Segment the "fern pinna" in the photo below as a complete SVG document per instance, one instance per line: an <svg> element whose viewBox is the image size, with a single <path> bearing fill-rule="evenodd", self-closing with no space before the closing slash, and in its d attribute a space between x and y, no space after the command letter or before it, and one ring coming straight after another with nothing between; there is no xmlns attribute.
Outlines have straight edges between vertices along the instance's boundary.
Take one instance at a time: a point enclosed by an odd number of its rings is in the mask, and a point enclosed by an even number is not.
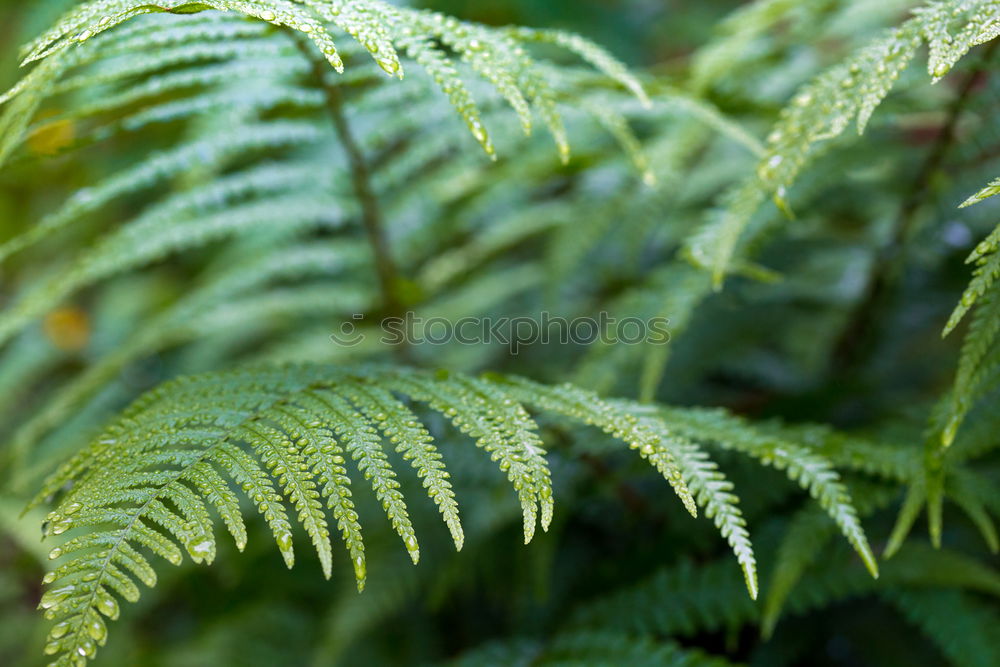
<svg viewBox="0 0 1000 667"><path fill-rule="evenodd" d="M23 408L1 416L4 479L33 519L51 505L42 531L60 537L39 607L53 623L43 650L59 665L85 664L108 640L107 622L157 582L157 561L211 563L224 548L215 535L223 527L240 551L252 551L256 522L268 528L289 569L301 536L311 544L327 580L345 570L366 596L335 598L315 662L329 664L366 631L412 604L469 587L471 561L489 561L510 523L531 543L539 527L569 541L578 523L605 530L580 489L612 489L639 520L662 529L671 553L632 555L643 573L608 583L600 571L534 574L560 583L543 632L506 632L457 657L456 664L731 664L676 640L726 635L727 648L751 625L771 639L799 617L867 596L923 632L931 646L953 664L994 664L996 651L974 631L995 622L1000 575L961 548L1000 551L996 481L1000 239L990 198L1000 192L987 134L1000 12L996 0L896 2L889 21L861 0L822 3L758 0L735 11L684 72L632 71L596 43L562 30L488 26L381 0L275 0L142 3L126 0L81 2L22 50L27 73L0 100L0 160L9 170L71 157L85 166L59 206L47 192L38 220L0 241L0 260L14 276L0 316L0 401ZM984 238L966 256L973 275L952 313L921 312L937 332L966 327L950 389L936 376L903 382L923 387L916 416L876 404L865 422L834 408L800 417L779 398L864 390L870 369L908 367L881 348L865 349L872 318L915 289L944 293L939 283L907 283L902 259L931 224L928 208L955 209L961 201ZM606 341L515 358L496 345L382 345L378 322L410 313L449 320L545 309L670 320L671 345ZM944 114L911 192L893 192L883 153L904 150L890 129L924 122ZM377 546L387 524L413 564L430 552L440 569L399 572ZM802 642L760 644L754 664L794 664ZM459 556L452 565L420 523L436 513ZM501 497L476 478L480 459L489 459L514 490ZM681 502L647 503L649 466ZM822 216L867 220L872 229L852 237ZM934 549L907 539L925 507ZM92 304L95 334L72 335L85 318L72 302ZM941 270L947 255L935 245L913 263ZM936 184L948 167L970 174L951 190ZM337 327L359 333L357 346L330 343ZM843 44L842 60L827 67L827 43ZM872 188L848 203L828 190ZM960 80L953 92L925 92L941 80ZM854 432L812 423L818 420L867 426ZM160 365L151 382L138 371L151 360ZM960 512L945 534L944 510L952 505ZM861 521L880 530L873 549ZM753 409L768 394L779 409ZM964 523L982 538L969 547ZM372 521L370 501L389 521ZM22 386L45 388L25 399ZM540 123L548 138L529 138Z"/></svg>

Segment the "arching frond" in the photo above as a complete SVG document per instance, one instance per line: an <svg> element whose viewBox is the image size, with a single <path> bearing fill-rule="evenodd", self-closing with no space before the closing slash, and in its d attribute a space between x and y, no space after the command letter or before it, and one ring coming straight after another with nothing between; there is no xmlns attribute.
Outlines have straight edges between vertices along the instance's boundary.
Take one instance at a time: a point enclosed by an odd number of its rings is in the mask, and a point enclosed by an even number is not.
<svg viewBox="0 0 1000 667"><path fill-rule="evenodd" d="M946 337L961 321L971 308L978 307L964 340L955 383L946 401L946 415L942 418L941 443L946 448L952 443L965 417L980 397L988 393L996 384L996 371L1000 366L1000 349L995 343L1000 330L1000 299L995 284L1000 277L1000 225L989 236L978 244L965 262L976 266L970 283L950 317L943 333ZM970 205L995 194L989 186L977 195L967 200L963 206Z"/></svg>
<svg viewBox="0 0 1000 667"><path fill-rule="evenodd" d="M566 31L480 24L386 0L89 0L24 49L26 73L0 100L0 162L18 189L0 197L0 297L1 525L13 548L45 558L15 522L17 497L36 493L27 522L52 509L42 531L58 538L40 607L54 623L45 651L60 665L81 666L103 646L122 602L174 594L156 561L211 563L233 544L255 568L274 552L255 541L263 524L289 568L307 541L324 576L347 575L321 592L299 571L239 585L271 613L214 626L188 647L156 658L173 664L287 614L309 639L321 638L312 662L378 663L395 653L394 642L358 641L389 626L408 644L425 626L409 622L415 610L454 622L463 642L423 642L414 661L457 656L457 664L729 664L687 646L697 642L759 664L782 652L799 616L841 603L871 605L872 617L899 611L945 659L960 664L994 660L984 645L1000 581L991 563L954 550L981 538L991 553L1000 550L996 399L1000 388L1000 232L987 204L942 218L938 209L981 202L1000 192L1000 180L967 195L997 174L994 61L982 58L951 88L899 84L926 80L911 68L926 46L932 82L999 33L998 0L756 1L738 7L705 48L671 59L635 75L605 49ZM467 341L430 342L431 328L544 311L551 315L639 320L645 339L626 343L623 327L590 343ZM973 276L944 331L966 326L954 383L948 392L950 351L935 335L952 303L953 259L985 235L968 259ZM851 143L897 87L905 89L893 123ZM783 238L766 237L791 201L798 218ZM392 322L413 317L411 342L388 343ZM907 537L926 507L931 544ZM923 168L891 153L921 151L931 145ZM370 569L383 589L359 599ZM965 514L944 532L945 507ZM183 609L201 630L204 609ZM531 549L504 550L512 535ZM824 169L807 169L826 148Z"/></svg>
<svg viewBox="0 0 1000 667"><path fill-rule="evenodd" d="M913 17L885 34L800 89L769 135L767 148L758 165L757 173L732 190L723 202L723 212L714 215L688 243L687 253L695 263L712 272L716 285L720 285L728 272L742 237L767 195L771 195L782 208L788 190L811 158L816 147L841 135L853 121L859 133L864 131L873 112L886 97L901 74L910 64L922 44L929 44L928 72L936 80L940 79L975 45L995 38L1000 5L992 0L935 0L914 11Z"/></svg>
<svg viewBox="0 0 1000 667"><path fill-rule="evenodd" d="M46 60L0 99L0 103L20 98L20 103L7 109L0 120L5 128L23 128L43 99L67 71L96 57L113 39L101 39L105 33L138 16L153 13L190 14L213 10L234 13L293 31L308 39L338 72L344 72L344 62L333 38L338 29L353 37L386 73L403 78L403 68L396 46L425 69L465 121L473 135L490 156L495 152L479 108L447 55L437 44L444 45L497 89L517 113L526 132L533 128L532 110L536 110L556 138L561 156L568 158L569 148L553 89L524 47L533 42L545 42L573 51L636 94L645 104L649 101L637 80L606 51L582 38L563 33L523 30L499 30L464 22L437 13L395 6L380 0L353 2L292 2L288 0L186 2L182 0L156 5L133 0L99 0L78 6L25 48L25 63ZM21 132L8 130L0 147L0 158L7 155ZM158 54L137 67L163 66L167 54ZM118 70L117 76L138 74L135 63ZM200 40L212 37L199 23L194 23ZM188 49L176 56L189 59L197 54ZM107 82L116 72L106 70L99 75ZM156 39L156 30L147 29L149 39ZM163 32L170 35L171 25L165 22Z"/></svg>
<svg viewBox="0 0 1000 667"><path fill-rule="evenodd" d="M792 441L756 430L746 422L718 410L666 408L657 415L686 437L711 441L726 449L731 449L754 457L762 463L785 471L789 478L808 490L839 528L860 556L873 577L877 577L879 568L860 523L849 492L832 465L827 459Z"/></svg>
<svg viewBox="0 0 1000 667"><path fill-rule="evenodd" d="M327 577L333 572L329 511L344 539L360 589L366 579L366 561L348 459L367 481L415 563L420 551L398 479L382 443L387 440L414 468L460 549L464 540L458 505L441 457L415 413L396 396L405 395L444 415L496 461L516 491L523 511L525 541L531 540L538 521L546 530L552 519L553 501L550 476L542 445L524 404L600 428L635 449L667 478L692 513L697 510L685 477L735 549L751 586L754 563L742 521L725 484L702 455L683 442L664 439L668 432L651 417L638 418L586 392L570 387L549 388L516 378L480 379L402 369L290 366L196 376L170 382L141 398L91 445L76 455L45 483L36 503L72 483L48 518L47 534L87 530L52 551L51 557L73 556L45 579L54 586L41 601L48 617L58 621L49 648L66 662L75 654L91 656L104 639L102 616L117 616L116 594L133 601L140 595L133 579L152 585L152 568L136 549L148 549L176 564L184 551L196 562L212 562L216 549L211 511L218 513L241 550L248 539L234 485L242 490L266 520L288 566L293 564L292 517L307 531Z"/></svg>

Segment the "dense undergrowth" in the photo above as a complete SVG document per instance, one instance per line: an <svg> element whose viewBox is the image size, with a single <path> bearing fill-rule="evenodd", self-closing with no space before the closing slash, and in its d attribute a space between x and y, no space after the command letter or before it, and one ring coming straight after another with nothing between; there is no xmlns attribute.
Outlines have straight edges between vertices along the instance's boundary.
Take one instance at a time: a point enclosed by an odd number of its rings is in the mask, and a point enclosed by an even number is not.
<svg viewBox="0 0 1000 667"><path fill-rule="evenodd" d="M204 2L99 0L3 8L30 35L0 109L0 390L2 661L35 665L43 652L58 664L340 664L999 665L1000 573L996 571L1000 424L1000 229L997 225L1000 1L981 0L700 3L657 26L647 2L621 3L589 25L637 62L628 67L598 43L563 28L575 4L552 3L550 16L530 3L441 3L435 10L379 0L213 0ZM666 323L669 336L566 341L433 339L432 323L544 317ZM407 342L385 342L386 323L406 323Z"/></svg>

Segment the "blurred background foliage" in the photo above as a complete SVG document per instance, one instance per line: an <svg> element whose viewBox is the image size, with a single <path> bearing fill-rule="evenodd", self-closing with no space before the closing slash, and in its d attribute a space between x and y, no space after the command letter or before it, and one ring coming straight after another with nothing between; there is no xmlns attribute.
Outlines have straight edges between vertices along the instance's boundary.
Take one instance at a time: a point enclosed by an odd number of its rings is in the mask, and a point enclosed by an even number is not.
<svg viewBox="0 0 1000 667"><path fill-rule="evenodd" d="M928 584L925 569L966 567L963 560L941 566L915 536L877 584L862 581L864 572L845 546L829 544L807 569L772 637L761 638L761 603L751 604L725 546L707 521L690 522L657 476L622 458L568 448L552 455L559 502L554 530L521 547L518 507L494 470L445 437L442 444L466 511L467 545L456 555L423 507L422 564L412 568L387 529L369 531L369 588L359 597L346 570L323 582L314 558L288 572L266 539L251 540L244 555L224 547L214 567L163 568L159 585L128 608L99 665L331 665L426 664L461 658L469 664L530 664L533 646L580 619L592 618L609 645L628 637L648 664L671 664L641 643L669 639L756 666L996 664L1000 585L967 591ZM783 277L779 284L737 279L687 317L681 304L665 312L679 325L657 400L683 404L721 405L752 417L828 423L897 444L918 459L927 410L952 381L959 340L940 341L939 332L969 276L963 258L996 221L995 202L959 212L956 205L998 173L1000 138L994 119L1000 90L993 57L981 52L937 87L920 71L908 73L861 141L850 133L825 147L823 158L805 172L789 201L796 220L760 239L757 260ZM761 140L797 87L906 15L912 1L771 3L780 17L762 28L721 21L742 4L733 0L469 0L437 0L423 4L471 21L569 29L591 38L647 74L652 87L698 95ZM564 314L617 306L634 315L645 303L635 285L675 286L685 275L661 264L727 186L755 167L750 151L698 123L669 114L636 120L641 136L663 142L655 170L664 196L625 225L613 214L518 245L513 265L569 266L554 296ZM278 336L304 322L272 320L130 361L71 418L48 431L22 467L26 481L15 484L7 471L0 506L0 665L38 665L46 629L35 612L48 548L38 540L39 515L18 518L33 482L114 409L158 381L228 359L279 356L296 345L300 356L330 344ZM144 321L184 295L181 279L210 263L202 252L75 296L2 351L0 393L13 412L2 416L5 439L74 375L117 348ZM79 158L63 151L79 138L74 122L58 120L35 128L22 152L0 172L0 240L26 230L74 191L144 150L123 140ZM635 396L640 383L642 359L613 359L615 351L536 349L514 359L497 350L431 352L419 362L460 368L513 370L548 380L573 380L611 394ZM780 475L721 452L719 461L736 485L755 537L765 593L774 577L783 534L810 521L800 493ZM53 22L72 0L0 1L0 78L5 86L17 80L17 48ZM6 304L19 287L58 269L66 250L88 241L95 228L86 225L0 267L0 298ZM991 569L997 562L966 518L947 512L945 547ZM618 177L600 161L614 148L600 144L571 163L569 174L596 167L583 181L596 208ZM890 484L864 518L873 545L884 546L904 491ZM939 143L957 94L972 76L976 84L957 121L956 142ZM552 292L535 285L515 302L523 313L552 302ZM501 161L491 179L509 172L530 184L533 168ZM997 438L994 401L984 407L986 440ZM757 227L773 230L784 218L776 208L763 213ZM996 456L982 463L983 478L997 484ZM119 217L142 207L140 201L115 203ZM332 330L338 320L331 315L309 331ZM538 197L559 202L559 181ZM884 279L891 288L873 295L872 285ZM902 223L906 232L902 251L894 241ZM851 485L875 484L859 474Z"/></svg>

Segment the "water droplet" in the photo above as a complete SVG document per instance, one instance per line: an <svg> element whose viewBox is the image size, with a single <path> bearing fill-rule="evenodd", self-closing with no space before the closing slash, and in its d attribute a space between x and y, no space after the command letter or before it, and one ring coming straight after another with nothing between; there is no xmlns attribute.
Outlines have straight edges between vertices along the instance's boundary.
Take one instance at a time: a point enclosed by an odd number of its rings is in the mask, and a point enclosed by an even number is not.
<svg viewBox="0 0 1000 667"><path fill-rule="evenodd" d="M384 71L391 76L401 76L401 65L397 59L383 58L378 58L376 62L380 67Z"/></svg>
<svg viewBox="0 0 1000 667"><path fill-rule="evenodd" d="M54 535L58 535L63 533L69 530L72 526L72 522L66 518L62 520L52 524L49 528L49 532Z"/></svg>
<svg viewBox="0 0 1000 667"><path fill-rule="evenodd" d="M114 620L118 618L119 614L119 606L116 599L106 592L102 590L97 595L97 599L94 607L105 616Z"/></svg>
<svg viewBox="0 0 1000 667"><path fill-rule="evenodd" d="M96 654L96 647L95 643L89 640L84 640L77 646L77 653L81 656L88 658L93 658Z"/></svg>
<svg viewBox="0 0 1000 667"><path fill-rule="evenodd" d="M59 604L65 600L75 591L76 587L72 585L68 585L60 588L50 590L43 595L38 606L39 609L46 610L56 608Z"/></svg>
<svg viewBox="0 0 1000 667"><path fill-rule="evenodd" d="M58 558L63 554L63 550L60 547L56 547L49 551L48 557L50 560L54 560Z"/></svg>
<svg viewBox="0 0 1000 667"><path fill-rule="evenodd" d="M212 555L214 546L211 540L205 539L200 540L193 540L186 545L189 553L196 562L210 559Z"/></svg>
<svg viewBox="0 0 1000 667"><path fill-rule="evenodd" d="M86 629L89 636L97 642L103 644L107 636L107 630L104 621L98 616L94 616L92 620L87 624Z"/></svg>
<svg viewBox="0 0 1000 667"><path fill-rule="evenodd" d="M265 21L269 22L274 21L276 17L273 11L267 10L263 10L265 11L260 12L259 17Z"/></svg>

